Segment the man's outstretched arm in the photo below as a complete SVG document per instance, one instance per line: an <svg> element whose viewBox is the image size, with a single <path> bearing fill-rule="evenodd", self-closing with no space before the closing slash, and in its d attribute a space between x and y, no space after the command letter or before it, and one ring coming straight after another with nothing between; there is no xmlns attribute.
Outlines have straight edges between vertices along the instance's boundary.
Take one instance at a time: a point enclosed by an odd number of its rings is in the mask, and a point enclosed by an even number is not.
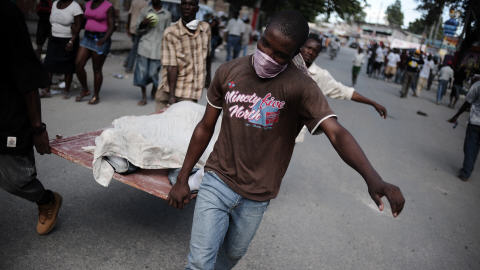
<svg viewBox="0 0 480 270"><path fill-rule="evenodd" d="M339 124L335 118L328 118L320 124L320 128L324 131L335 149L339 155L345 162L359 173L365 180L368 187L368 192L381 211L383 211L384 207L381 197L386 196L391 206L393 216L396 217L400 214L404 206L405 200L399 188L396 186L383 181L379 174L375 170L370 163L360 147L351 134L343 127Z"/></svg>
<svg viewBox="0 0 480 270"><path fill-rule="evenodd" d="M188 203L190 198L190 189L188 185L188 180L190 173L208 145L214 132L216 123L221 111L207 104L204 116L201 121L197 124L190 141L183 165L178 175L176 184L172 188L169 194L168 199L169 205L178 208L182 209L185 203Z"/></svg>
<svg viewBox="0 0 480 270"><path fill-rule="evenodd" d="M379 113L379 115L385 119L387 116L387 111L385 107L372 100L367 98L364 96L360 94L355 91L352 96L351 100L353 100L353 101L365 104L370 105Z"/></svg>
<svg viewBox="0 0 480 270"><path fill-rule="evenodd" d="M468 108L472 105L469 102L465 101L462 105L458 111L451 119L447 120L448 122L453 123L457 122L459 116L464 112L468 110Z"/></svg>

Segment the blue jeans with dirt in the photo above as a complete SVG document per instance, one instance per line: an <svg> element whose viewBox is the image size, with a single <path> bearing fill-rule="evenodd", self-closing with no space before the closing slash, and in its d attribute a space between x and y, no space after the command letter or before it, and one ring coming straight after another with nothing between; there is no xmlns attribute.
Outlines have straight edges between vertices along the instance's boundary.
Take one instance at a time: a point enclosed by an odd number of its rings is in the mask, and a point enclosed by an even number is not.
<svg viewBox="0 0 480 270"><path fill-rule="evenodd" d="M464 157L463 166L460 173L460 176L468 179L471 175L473 171L476 159L478 155L480 147L480 126L476 125L468 124L466 132L466 135L464 143Z"/></svg>
<svg viewBox="0 0 480 270"><path fill-rule="evenodd" d="M246 252L250 243L254 236L259 226L269 201L258 202L247 199L239 195L227 186L214 172L208 171L205 174L197 196L193 220L190 244L190 252L188 256L188 263L186 269L229 269L233 268Z"/></svg>

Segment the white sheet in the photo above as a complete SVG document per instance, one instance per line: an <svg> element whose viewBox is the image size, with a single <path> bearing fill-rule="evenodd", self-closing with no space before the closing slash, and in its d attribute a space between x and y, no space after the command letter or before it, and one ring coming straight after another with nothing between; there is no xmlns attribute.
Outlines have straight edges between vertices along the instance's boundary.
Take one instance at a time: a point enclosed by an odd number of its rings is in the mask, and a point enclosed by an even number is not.
<svg viewBox="0 0 480 270"><path fill-rule="evenodd" d="M102 134L95 139L95 147L93 163L93 174L96 181L103 186L108 186L113 176L114 172L113 168L102 158L105 156L116 156L126 159L136 166L145 169L180 168L183 163L191 136L196 125L202 118L206 107L192 102L185 101L177 103L173 105L163 113L145 116L128 116L122 117L113 121L113 128L106 129ZM221 116L217 122L213 137L204 153L196 165L199 168L203 168L209 156L218 137L221 123Z"/></svg>

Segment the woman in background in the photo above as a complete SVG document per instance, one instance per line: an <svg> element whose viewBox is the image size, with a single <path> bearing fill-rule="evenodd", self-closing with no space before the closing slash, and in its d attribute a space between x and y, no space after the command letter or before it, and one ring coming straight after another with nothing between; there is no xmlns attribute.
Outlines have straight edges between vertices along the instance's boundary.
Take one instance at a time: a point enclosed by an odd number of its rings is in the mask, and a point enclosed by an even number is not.
<svg viewBox="0 0 480 270"><path fill-rule="evenodd" d="M106 58L110 50L111 42L111 36L114 30L114 10L112 4L106 0L90 0L85 5L85 18L86 20L84 36L80 43L80 48L76 60L76 70L77 76L82 86L82 90L79 96L76 97L76 101L79 102L85 97L90 95L90 91L87 84L87 76L84 68L86 63L91 56L92 60L94 77L94 92L88 104L96 104L100 101L99 94L103 79L102 69Z"/></svg>
<svg viewBox="0 0 480 270"><path fill-rule="evenodd" d="M73 74L75 71L75 60L78 49L78 35L80 30L83 11L78 3L73 0L58 0L53 3L50 18L50 22L52 26L52 34L48 41L47 52L44 64L45 67L49 73L49 84L47 88L41 92L40 97L50 97L50 87L53 73L65 74L65 83L64 98L69 98Z"/></svg>

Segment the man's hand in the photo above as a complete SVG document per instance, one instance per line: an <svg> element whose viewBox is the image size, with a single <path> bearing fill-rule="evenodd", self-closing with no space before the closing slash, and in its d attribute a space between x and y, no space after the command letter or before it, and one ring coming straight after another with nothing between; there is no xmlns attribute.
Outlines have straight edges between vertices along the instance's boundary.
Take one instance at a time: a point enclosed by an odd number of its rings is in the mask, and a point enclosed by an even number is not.
<svg viewBox="0 0 480 270"><path fill-rule="evenodd" d="M168 197L168 202L170 206L180 209L183 209L184 205L190 202L190 189L188 185L188 181L181 181L177 177L177 181L170 191Z"/></svg>
<svg viewBox="0 0 480 270"><path fill-rule="evenodd" d="M375 109L379 114L382 118L386 119L387 115L387 111L385 107L377 103L376 102L373 106Z"/></svg>
<svg viewBox="0 0 480 270"><path fill-rule="evenodd" d="M35 135L34 135L33 139L36 150L40 155L46 154L50 154L51 152L48 135L47 131L45 131L39 134Z"/></svg>
<svg viewBox="0 0 480 270"><path fill-rule="evenodd" d="M106 39L104 38L102 38L100 39L96 42L97 47L98 46L102 46L106 41Z"/></svg>
<svg viewBox="0 0 480 270"><path fill-rule="evenodd" d="M73 42L70 40L67 44L65 48L65 50L69 52L73 50Z"/></svg>
<svg viewBox="0 0 480 270"><path fill-rule="evenodd" d="M368 191L372 199L377 205L380 211L383 211L384 205L382 199L383 196L386 196L390 204L393 216L396 217L400 214L404 206L405 200L400 189L396 186L383 181L373 183L368 186Z"/></svg>
<svg viewBox="0 0 480 270"><path fill-rule="evenodd" d="M172 105L176 103L177 101L176 97L172 96L174 97L170 96L172 97L169 97L168 101L168 105Z"/></svg>
<svg viewBox="0 0 480 270"><path fill-rule="evenodd" d="M146 17L140 24L140 28L144 28L151 25L153 21L153 19L152 18L148 18Z"/></svg>

